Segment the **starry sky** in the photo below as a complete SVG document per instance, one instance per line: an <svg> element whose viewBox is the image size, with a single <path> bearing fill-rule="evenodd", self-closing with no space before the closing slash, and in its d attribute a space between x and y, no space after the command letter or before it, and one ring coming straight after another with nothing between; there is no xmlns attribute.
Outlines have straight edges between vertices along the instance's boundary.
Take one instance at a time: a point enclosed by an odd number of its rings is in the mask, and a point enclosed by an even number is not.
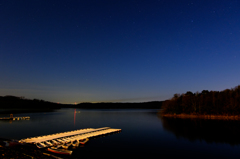
<svg viewBox="0 0 240 159"><path fill-rule="evenodd" d="M240 84L240 0L70 0L0 0L0 96L10 95L21 96L30 99L42 99L48 101L64 103L99 102L135 102L158 101L169 99L176 93L197 92L204 90L210 90L219 91L233 88Z"/></svg>

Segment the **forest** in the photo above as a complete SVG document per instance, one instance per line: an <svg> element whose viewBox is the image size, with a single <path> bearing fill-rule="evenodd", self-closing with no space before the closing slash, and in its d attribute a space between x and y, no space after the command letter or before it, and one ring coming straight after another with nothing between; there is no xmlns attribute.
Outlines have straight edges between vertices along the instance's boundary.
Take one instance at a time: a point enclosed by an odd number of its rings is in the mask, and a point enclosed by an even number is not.
<svg viewBox="0 0 240 159"><path fill-rule="evenodd" d="M164 114L177 114L210 115L240 115L240 85L239 85L234 88L221 91L213 91L203 90L200 94L199 92L193 93L189 91L184 94L174 94L174 96L169 100L164 101L162 104L162 109L161 113Z"/></svg>
<svg viewBox="0 0 240 159"><path fill-rule="evenodd" d="M59 104L46 101L37 99L32 99L34 100L23 98L25 97L19 97L13 96L7 95L9 96L0 96L0 114L10 114L23 113L42 112L51 112L57 109L61 109L61 105Z"/></svg>

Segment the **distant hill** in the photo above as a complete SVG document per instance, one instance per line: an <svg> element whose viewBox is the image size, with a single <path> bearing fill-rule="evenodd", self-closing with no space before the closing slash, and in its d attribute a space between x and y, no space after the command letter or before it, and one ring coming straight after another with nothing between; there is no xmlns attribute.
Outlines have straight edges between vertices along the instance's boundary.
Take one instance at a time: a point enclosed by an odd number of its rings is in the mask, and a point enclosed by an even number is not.
<svg viewBox="0 0 240 159"><path fill-rule="evenodd" d="M102 103L82 103L75 105L71 106L75 108L94 109L160 109L162 105L162 101L154 101L150 102L134 103Z"/></svg>
<svg viewBox="0 0 240 159"><path fill-rule="evenodd" d="M0 96L0 108L9 108L7 109L14 108L20 108L18 109L25 108L33 109L46 108L61 108L59 107L61 106L56 103L49 102L41 100L36 99L30 100L32 99L26 99L22 97L10 96Z"/></svg>
<svg viewBox="0 0 240 159"><path fill-rule="evenodd" d="M138 103L80 103L76 105L68 104L59 104L46 101L37 99L32 99L34 100L28 99L23 98L25 97L7 96L0 96L0 109L14 109L20 111L21 109L26 111L28 109L32 111L37 110L35 111L48 110L63 108L73 108L92 109L160 109L162 105L162 101L157 101Z"/></svg>

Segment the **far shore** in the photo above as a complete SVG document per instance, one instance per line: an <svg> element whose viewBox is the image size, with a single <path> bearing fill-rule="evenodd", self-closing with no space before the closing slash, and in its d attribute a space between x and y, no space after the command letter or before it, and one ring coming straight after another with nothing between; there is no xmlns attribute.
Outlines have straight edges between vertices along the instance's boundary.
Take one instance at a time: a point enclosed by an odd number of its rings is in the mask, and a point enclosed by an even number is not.
<svg viewBox="0 0 240 159"><path fill-rule="evenodd" d="M191 118L189 119L193 118L206 119L210 119L225 120L240 120L240 115L205 115L189 114L164 114L160 113L161 116L164 117L179 118Z"/></svg>
<svg viewBox="0 0 240 159"><path fill-rule="evenodd" d="M34 113L49 112L53 112L58 109L48 109L44 108L40 109L41 108L37 109L29 109L25 108L21 109L17 109L11 108L13 109L8 109L4 110L6 109L1 109L0 111L0 115L18 114L29 113Z"/></svg>

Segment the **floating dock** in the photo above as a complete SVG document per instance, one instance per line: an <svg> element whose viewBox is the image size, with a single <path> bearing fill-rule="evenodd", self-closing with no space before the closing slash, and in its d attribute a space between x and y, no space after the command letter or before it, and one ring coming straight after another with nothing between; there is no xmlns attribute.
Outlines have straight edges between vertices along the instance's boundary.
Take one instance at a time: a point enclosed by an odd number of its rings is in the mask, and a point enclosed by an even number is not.
<svg viewBox="0 0 240 159"><path fill-rule="evenodd" d="M29 116L23 117L13 117L13 114L10 114L10 117L4 117L0 118L0 120L28 120L31 118Z"/></svg>
<svg viewBox="0 0 240 159"><path fill-rule="evenodd" d="M97 129L91 128L82 129L71 131L65 132L48 135L42 136L33 137L19 140L20 143L29 143L33 144L44 143L51 143L57 141L72 142L76 140L83 140L88 138L95 137L112 133L119 132L122 130L120 129L116 129L108 127L105 127L101 128L95 128ZM50 144L49 146L51 146Z"/></svg>

